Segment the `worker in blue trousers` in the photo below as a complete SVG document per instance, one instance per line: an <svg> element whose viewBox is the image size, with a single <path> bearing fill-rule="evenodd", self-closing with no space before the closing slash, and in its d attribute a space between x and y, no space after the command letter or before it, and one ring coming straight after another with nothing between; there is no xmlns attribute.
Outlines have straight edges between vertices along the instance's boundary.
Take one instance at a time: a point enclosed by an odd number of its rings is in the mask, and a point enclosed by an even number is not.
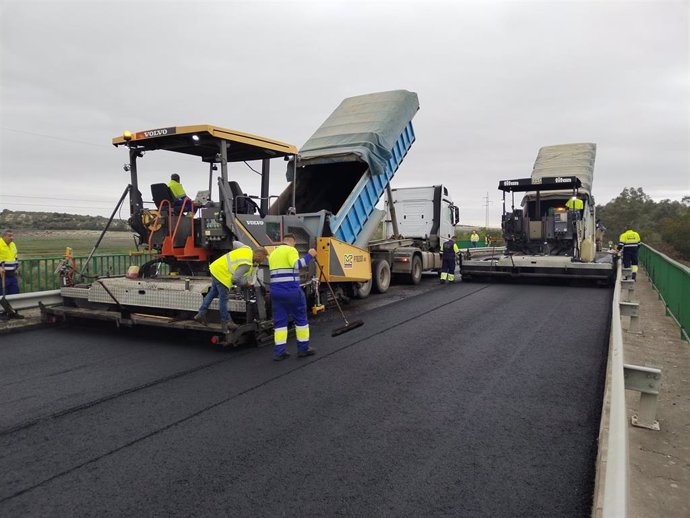
<svg viewBox="0 0 690 518"><path fill-rule="evenodd" d="M316 250L312 248L308 250L308 254L301 258L295 246L296 241L294 235L289 233L284 235L282 244L272 251L269 257L269 262L272 306L273 310L275 348L273 357L274 361L282 361L290 356L286 349L288 334L288 321L290 314L294 318L298 352L298 357L304 357L314 355L316 351L309 346L309 328L307 317L306 297L300 285L300 277L299 270L309 265L316 255Z"/></svg>
<svg viewBox="0 0 690 518"><path fill-rule="evenodd" d="M620 235L619 239L618 250L622 249L623 257L623 268L631 268L632 275L632 279L636 281L636 277L638 269L638 253L641 240L639 233L631 229L628 229Z"/></svg>
<svg viewBox="0 0 690 518"><path fill-rule="evenodd" d="M442 250L442 264L440 278L440 284L453 283L455 280L455 271L456 259L460 250L455 236L451 236L449 240L444 243Z"/></svg>
<svg viewBox="0 0 690 518"><path fill-rule="evenodd" d="M17 246L14 242L14 234L10 228L3 231L0 237L0 275L2 275L2 286L0 286L0 295L16 295L19 291L19 282L17 277L19 274L19 262L17 259Z"/></svg>

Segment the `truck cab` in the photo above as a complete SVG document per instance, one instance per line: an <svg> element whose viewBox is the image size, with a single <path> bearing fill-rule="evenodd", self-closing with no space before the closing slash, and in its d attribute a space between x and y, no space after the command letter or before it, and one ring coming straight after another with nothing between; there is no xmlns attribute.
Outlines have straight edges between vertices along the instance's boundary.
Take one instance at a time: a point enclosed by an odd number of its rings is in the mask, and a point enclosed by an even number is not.
<svg viewBox="0 0 690 518"><path fill-rule="evenodd" d="M459 209L454 204L446 186L442 185L414 187L391 189L391 199L386 199L385 206L386 215L384 233L386 239L402 236L408 238L427 243L429 249L440 249L443 243L455 234L455 227L459 221ZM396 233L394 217L397 221L397 231Z"/></svg>

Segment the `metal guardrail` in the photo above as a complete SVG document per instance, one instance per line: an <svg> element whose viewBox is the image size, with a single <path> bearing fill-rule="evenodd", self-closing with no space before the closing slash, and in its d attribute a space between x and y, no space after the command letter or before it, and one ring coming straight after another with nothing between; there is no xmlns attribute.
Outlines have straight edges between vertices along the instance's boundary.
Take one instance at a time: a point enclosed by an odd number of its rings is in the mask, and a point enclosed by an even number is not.
<svg viewBox="0 0 690 518"><path fill-rule="evenodd" d="M647 245L642 242L639 252L640 261L644 265L647 275L667 308L667 313L673 318L680 328L681 339L690 342L690 269Z"/></svg>
<svg viewBox="0 0 690 518"><path fill-rule="evenodd" d="M471 256L471 254L476 253L480 255L504 255L506 248L504 245L497 245L493 246L469 247L458 246L462 252L469 252Z"/></svg>
<svg viewBox="0 0 690 518"><path fill-rule="evenodd" d="M629 484L628 437L623 350L623 339L620 309L621 293L621 266L618 262L617 281L615 285L612 307L612 312L609 353L610 383L609 389L610 399L609 425L606 455L602 506L600 517L605 518L616 518L628 516Z"/></svg>
<svg viewBox="0 0 690 518"><path fill-rule="evenodd" d="M63 301L60 295L60 290L56 290L42 291L9 295L6 298L13 309L18 310L29 309L38 307L39 301L46 305L54 304L58 304Z"/></svg>
<svg viewBox="0 0 690 518"><path fill-rule="evenodd" d="M458 247L464 250L477 251L483 250L485 251L495 249L502 250L506 247L503 241L495 242L490 245L486 244L482 239L475 248L473 247L470 240L459 240L455 243L457 243Z"/></svg>

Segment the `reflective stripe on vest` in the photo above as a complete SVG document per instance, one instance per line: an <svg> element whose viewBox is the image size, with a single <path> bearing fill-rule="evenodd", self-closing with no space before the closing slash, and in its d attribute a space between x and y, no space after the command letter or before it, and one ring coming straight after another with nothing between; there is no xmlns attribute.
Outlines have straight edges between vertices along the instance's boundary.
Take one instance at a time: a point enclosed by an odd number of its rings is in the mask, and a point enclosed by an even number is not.
<svg viewBox="0 0 690 518"><path fill-rule="evenodd" d="M299 284L299 269L305 261L300 259L297 250L293 247L286 245L280 245L269 255L269 266L271 283L294 283Z"/></svg>
<svg viewBox="0 0 690 518"><path fill-rule="evenodd" d="M0 238L0 263L3 263L3 268L8 272L12 272L17 269L19 264L17 260L17 250L15 242L10 242L9 245L3 240L5 239Z"/></svg>
<svg viewBox="0 0 690 518"><path fill-rule="evenodd" d="M299 282L299 272L292 268L278 268L270 271L270 276L271 282L292 282L296 281Z"/></svg>
<svg viewBox="0 0 690 518"><path fill-rule="evenodd" d="M628 230L620 235L619 240L619 245L621 245L625 248L626 247L632 248L633 247L638 247L640 243L640 237L637 232L632 230Z"/></svg>

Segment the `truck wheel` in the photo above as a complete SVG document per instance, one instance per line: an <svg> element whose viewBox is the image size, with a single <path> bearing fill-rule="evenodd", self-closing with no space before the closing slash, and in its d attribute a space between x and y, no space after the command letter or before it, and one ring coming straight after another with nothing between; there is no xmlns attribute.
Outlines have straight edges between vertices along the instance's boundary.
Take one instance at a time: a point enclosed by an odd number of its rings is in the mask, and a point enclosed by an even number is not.
<svg viewBox="0 0 690 518"><path fill-rule="evenodd" d="M354 296L359 299L364 299L368 297L372 289L373 282L371 278L369 281L362 283L354 283L353 288Z"/></svg>
<svg viewBox="0 0 690 518"><path fill-rule="evenodd" d="M391 280L391 273L390 266L387 260L381 259L373 263L372 272L373 288L376 293L385 293L389 288Z"/></svg>
<svg viewBox="0 0 690 518"><path fill-rule="evenodd" d="M411 270L409 278L409 282L413 285L416 285L420 283L422 276L422 261L419 256L415 255L412 259Z"/></svg>

